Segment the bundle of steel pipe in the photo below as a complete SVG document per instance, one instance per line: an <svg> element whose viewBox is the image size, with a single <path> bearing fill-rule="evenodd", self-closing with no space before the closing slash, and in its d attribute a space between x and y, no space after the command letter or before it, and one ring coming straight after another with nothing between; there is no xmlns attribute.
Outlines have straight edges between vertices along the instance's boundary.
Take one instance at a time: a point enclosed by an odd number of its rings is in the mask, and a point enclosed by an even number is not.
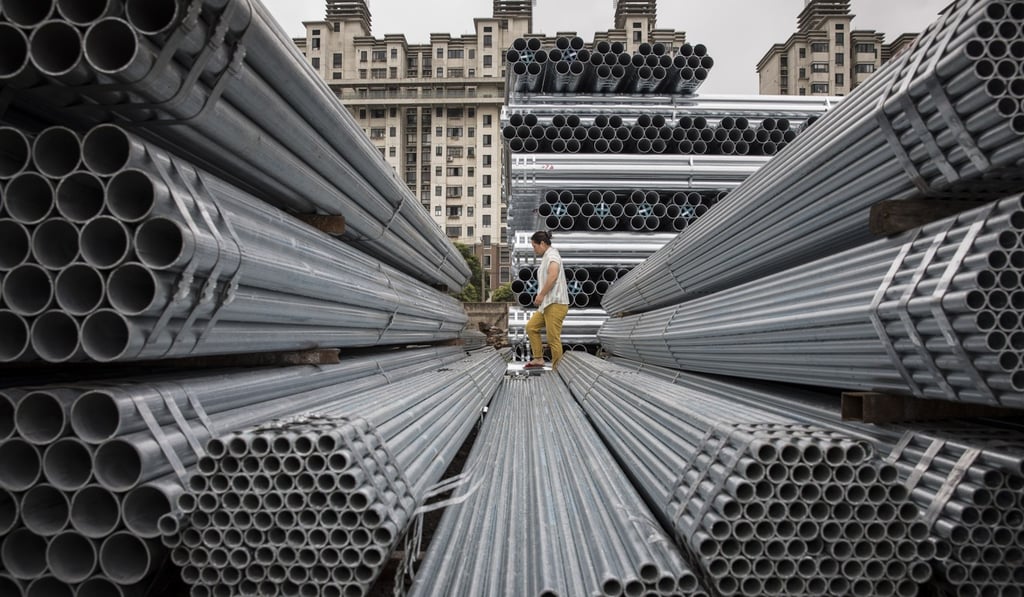
<svg viewBox="0 0 1024 597"><path fill-rule="evenodd" d="M723 190L714 190L679 192L634 189L628 192L602 191L593 190L579 191L551 189L543 193L543 200L536 208L537 215L543 217L545 227L550 230L662 232L680 232L705 213L728 193Z"/></svg>
<svg viewBox="0 0 1024 597"><path fill-rule="evenodd" d="M506 378L498 390L465 465L466 482L452 496L463 501L446 509L409 593L410 597L500 595L708 595L608 452L563 384L556 376L520 379ZM495 571L494 562L503 562Z"/></svg>
<svg viewBox="0 0 1024 597"><path fill-rule="evenodd" d="M471 274L463 259L363 132L358 123L296 50L292 41L260 3L214 0L192 3L181 0L129 0L112 4L115 17L100 9L86 18L68 17L66 11L54 11L55 1L16 0L6 3L0 19L0 36L14 66L0 71L0 85L10 92L15 106L24 111L78 126L119 119L131 121L134 129L263 200L290 211L341 214L347 219L344 239L389 265L425 282L461 288ZM35 11L44 18L18 22L20 11Z"/></svg>
<svg viewBox="0 0 1024 597"><path fill-rule="evenodd" d="M693 568L701 574L708 589L723 595L915 595L932 573L928 560L933 554L927 527L898 477L896 467L876 459L870 443L812 425L802 424L785 415L767 415L761 410L714 394L688 390L575 351L564 356L557 370L587 414L605 443L666 528L672 530Z"/></svg>
<svg viewBox="0 0 1024 597"><path fill-rule="evenodd" d="M793 128L802 129L836 106L844 98L825 96L784 96L700 95L686 98L681 104L677 99L660 96L648 96L604 94L594 95L522 95L511 92L506 102L502 122L507 125L515 115L537 118L536 124L547 122L556 115L572 113L578 115L583 123L591 123L599 116L608 119L608 124L614 123L616 117L632 124L637 117L643 114L673 114L677 120L684 114L692 118L703 117L712 123L728 116L746 118L751 125L760 125L765 119L787 119Z"/></svg>
<svg viewBox="0 0 1024 597"><path fill-rule="evenodd" d="M522 339L510 347L510 360L530 360L531 356L530 345L523 339ZM566 352L573 351L586 352L590 354L596 354L600 347L595 341L586 341L588 342L572 343L563 344L563 350Z"/></svg>
<svg viewBox="0 0 1024 597"><path fill-rule="evenodd" d="M682 95L693 95L707 77L714 63L705 46L685 44L677 49L670 49L662 44L641 44L636 53L627 53L622 43L609 44L602 42L595 45L593 50L586 48L581 38L558 38L554 48L545 48L538 38L517 38L506 53L507 87L515 92L544 93L624 93Z"/></svg>
<svg viewBox="0 0 1024 597"><path fill-rule="evenodd" d="M944 590L954 595L1019 595L1024 582L1024 533L1020 532L1024 515L1024 447L1020 426L1006 422L958 421L936 422L925 425L871 425L838 421L836 397L790 386L716 379L616 358L614 363L669 380L689 391L702 392L743 403L747 406L871 442L877 452L897 468L900 477L929 527L937 558L933 560L937 579L945 583Z"/></svg>
<svg viewBox="0 0 1024 597"><path fill-rule="evenodd" d="M305 416L278 421L211 440L179 503L185 517L164 516L160 524L173 561L182 567L182 578L193 587L193 595L232 594L289 594L364 595L376 579L431 486L435 485L478 420L481 411L498 387L507 364L495 351L483 351L437 371L395 383L391 387L345 395Z"/></svg>
<svg viewBox="0 0 1024 597"><path fill-rule="evenodd" d="M89 582L97 592L105 582L110 590L140 590L138 585L159 568L165 554L156 539L160 517L177 511L177 498L184 490L182 478L203 453L200 442L234 429L334 403L342 392L374 389L462 360L466 354L454 347L394 351L344 360L341 364L187 374L176 373L148 379L108 381L104 383L5 389L0 394L0 539L3 543L0 561L12 576L27 582L51 577L68 590L79 583Z"/></svg>
<svg viewBox="0 0 1024 597"><path fill-rule="evenodd" d="M564 267L565 272L571 308L585 309L589 307L598 307L605 291L609 286L622 275L628 274L628 268L616 267L599 268L595 267ZM518 304L525 307L533 305L533 301L539 289L536 266L527 266L519 268L516 274L516 278L512 281L511 289Z"/></svg>
<svg viewBox="0 0 1024 597"><path fill-rule="evenodd" d="M994 0L958 0L924 31L913 48L890 61L775 158L730 193L730 200L647 261L609 291L605 303L611 312L637 312L679 303L871 241L867 222L868 207L881 200L916 198L959 198L989 200L1024 189L1021 167L1024 161L1024 111L1011 90L1019 88L1020 67L1024 62L1024 46L1016 35L1024 21L1020 5Z"/></svg>
<svg viewBox="0 0 1024 597"><path fill-rule="evenodd" d="M457 300L332 238L114 125L99 125L81 139L71 130L56 126L43 131L33 140L33 157L20 172L7 180L0 228L11 235L0 251L0 270L4 271L0 361L23 361L36 357L52 362L82 360L111 361L175 356L330 347L347 347L434 341L455 338L468 320ZM8 128L8 136L28 142Z"/></svg>
<svg viewBox="0 0 1024 597"><path fill-rule="evenodd" d="M636 265L663 246L674 237L674 233L637 234L625 232L566 232L553 235L553 246L557 247L565 266L599 267L604 268L616 267L622 269ZM529 241L530 233L520 232L514 235L511 250L513 269L539 263ZM624 275L624 271L618 271L616 277Z"/></svg>
<svg viewBox="0 0 1024 597"><path fill-rule="evenodd" d="M889 392L931 398L1024 407L1024 327L1020 321L1024 302L1021 274L1024 264L1024 196L1016 195L900 235L862 246L702 298L640 314L609 319L598 333L603 345L613 354L680 369L831 387Z"/></svg>
<svg viewBox="0 0 1024 597"><path fill-rule="evenodd" d="M512 152L595 153L689 154L696 155L773 155L795 140L800 129L791 125L788 119L765 118L755 123L744 117L726 116L712 121L700 115L680 117L643 113L633 118L625 119L617 115L599 115L585 119L573 114L557 114L540 119L533 114L517 114L510 115L502 134Z"/></svg>

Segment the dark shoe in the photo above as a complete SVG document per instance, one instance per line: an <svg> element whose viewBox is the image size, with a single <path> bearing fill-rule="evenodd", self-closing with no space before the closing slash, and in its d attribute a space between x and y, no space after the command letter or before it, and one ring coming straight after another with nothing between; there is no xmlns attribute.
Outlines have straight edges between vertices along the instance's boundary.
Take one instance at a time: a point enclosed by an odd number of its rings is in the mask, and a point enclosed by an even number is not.
<svg viewBox="0 0 1024 597"><path fill-rule="evenodd" d="M545 365L543 364L537 364L530 362L529 362L523 366L523 369L541 369L545 367Z"/></svg>

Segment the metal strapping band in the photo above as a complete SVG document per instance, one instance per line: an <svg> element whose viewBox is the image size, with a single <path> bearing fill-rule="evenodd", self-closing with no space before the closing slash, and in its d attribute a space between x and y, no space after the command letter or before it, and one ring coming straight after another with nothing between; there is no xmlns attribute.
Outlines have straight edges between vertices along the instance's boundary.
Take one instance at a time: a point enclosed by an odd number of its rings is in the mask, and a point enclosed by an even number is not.
<svg viewBox="0 0 1024 597"><path fill-rule="evenodd" d="M934 524L945 506L953 495L957 487L976 460L983 453L983 449L973 448L965 451L952 469L944 482L942 487L936 494L927 510L923 515L923 519L930 529Z"/></svg>
<svg viewBox="0 0 1024 597"><path fill-rule="evenodd" d="M211 437L215 437L215 426L196 396L189 390L186 384L172 382L180 388L189 405L202 425L207 431Z"/></svg>
<svg viewBox="0 0 1024 597"><path fill-rule="evenodd" d="M886 143L892 151L900 165L921 194L930 192L930 187L920 173L900 141L899 136L895 131L891 122L885 111L885 104L890 98L894 87L888 87L880 96L875 109L876 115L875 119L885 139ZM916 48L921 56L924 52L924 47ZM906 55L912 55L912 51ZM909 75L904 76L909 79Z"/></svg>
<svg viewBox="0 0 1024 597"><path fill-rule="evenodd" d="M934 439L925 451L913 470L909 473L908 477L904 483L908 490L913 490L923 476L931 466L934 459L946 445L945 440L939 439Z"/></svg>
<svg viewBox="0 0 1024 597"><path fill-rule="evenodd" d="M161 397L167 409L171 414L176 424L189 445L197 456L204 456L206 453L201 443L193 431L190 424L185 418L177 404L173 395L162 390L159 385L152 386Z"/></svg>
<svg viewBox="0 0 1024 597"><path fill-rule="evenodd" d="M886 457L885 461L889 464L895 464L901 457L904 451L916 436L916 432L912 430L907 430L895 445L891 453Z"/></svg>
<svg viewBox="0 0 1024 597"><path fill-rule="evenodd" d="M187 486L188 475L187 470L170 444L168 439L160 425L144 400L140 395L134 394L129 394L138 412L142 418L151 434L172 467L176 475L183 484Z"/></svg>
<svg viewBox="0 0 1024 597"><path fill-rule="evenodd" d="M915 396L923 397L922 391L902 362L899 354L895 349L893 341L881 319L879 308L896 275L901 269L906 258L910 253L920 233L920 228L916 228L909 236L906 243L904 243L879 287L868 310L869 317L878 337L891 361Z"/></svg>
<svg viewBox="0 0 1024 597"><path fill-rule="evenodd" d="M195 273L199 266L198 253L193 253L188 264L182 271L178 283L178 288L151 330L145 344L147 346L151 345L156 339L170 320L172 315L181 302L189 297ZM186 206L179 195L175 190L176 186L172 183L170 174L164 167L159 159L152 155L149 145L144 143L145 151L155 170L166 187L175 205L194 237L199 237L199 229Z"/></svg>
<svg viewBox="0 0 1024 597"><path fill-rule="evenodd" d="M960 362L961 368L967 372L975 383L975 389L981 391L992 404L1001 405L1001 401L994 393L982 374L977 369L958 337L942 304L942 300L977 237L996 208L997 202L992 202L982 209L975 220L970 226L933 292L931 306L932 313L944 338Z"/></svg>
<svg viewBox="0 0 1024 597"><path fill-rule="evenodd" d="M680 545L685 545L684 535L677 530L680 519L686 512L686 506L697 493L708 472L715 463L717 456L728 442L732 435L740 431L740 426L733 424L726 437L722 437L711 453L705 451L711 443L719 440L720 429L716 427L711 427L706 430L704 435L689 458L685 459L682 467L682 471L673 483L667 495L665 507L667 514L674 502L679 502L679 507L676 513L671 516L671 531L675 534ZM686 480L686 472L691 469L697 470L698 476L692 483ZM704 467L698 467L698 461L702 455L708 456L707 463ZM688 486L682 497L676 501L675 494L682 488L684 484ZM695 519L698 524L700 519Z"/></svg>
<svg viewBox="0 0 1024 597"><path fill-rule="evenodd" d="M957 400L957 393L950 385L934 359L934 355L927 348L923 339L917 329L909 310L909 303L916 293L918 286L923 279L937 252L945 244L949 232L956 223L954 219L948 221L943 229L936 233L931 244L923 256L921 262L912 277L899 301L897 311L900 319L904 325L904 329L929 371L935 383L945 394L951 400Z"/></svg>
<svg viewBox="0 0 1024 597"><path fill-rule="evenodd" d="M214 195L206 184L201 171L195 170L197 181L197 187L204 191L204 196L209 198L210 203L216 211L219 221L227 231L230 239L234 244L234 251L230 254L237 257L230 279L221 292L219 296L214 296L216 291L216 282L221 270L222 261L219 257L226 255L224 251L219 252L218 260L204 290L201 302L205 304L211 301L215 303L211 314L208 319L204 329L200 334L195 345L196 349L205 342L223 313L224 308L234 301L240 282L244 252L244 248L230 220L220 206ZM217 228L211 220L210 225L220 247L223 238ZM185 183L195 196L200 196L186 179ZM204 208L204 217L209 217Z"/></svg>

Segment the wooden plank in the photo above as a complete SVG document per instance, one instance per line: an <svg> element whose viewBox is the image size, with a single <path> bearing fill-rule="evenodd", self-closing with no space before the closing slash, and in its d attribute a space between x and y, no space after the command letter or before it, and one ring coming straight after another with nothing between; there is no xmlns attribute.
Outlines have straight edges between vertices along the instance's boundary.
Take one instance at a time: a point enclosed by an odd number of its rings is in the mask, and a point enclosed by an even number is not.
<svg viewBox="0 0 1024 597"><path fill-rule="evenodd" d="M871 206L869 217L869 228L872 234L879 236L890 236L908 230L978 207L982 203L970 201L938 199L909 199L907 200L883 200Z"/></svg>
<svg viewBox="0 0 1024 597"><path fill-rule="evenodd" d="M325 233L334 236L339 236L344 234L346 230L346 221L344 216L336 215L312 214L295 214L296 218Z"/></svg>
<svg viewBox="0 0 1024 597"><path fill-rule="evenodd" d="M843 392L841 406L842 420L860 421L868 423L879 423L983 417L998 418L1024 417L1024 410L961 402L926 399L872 392Z"/></svg>

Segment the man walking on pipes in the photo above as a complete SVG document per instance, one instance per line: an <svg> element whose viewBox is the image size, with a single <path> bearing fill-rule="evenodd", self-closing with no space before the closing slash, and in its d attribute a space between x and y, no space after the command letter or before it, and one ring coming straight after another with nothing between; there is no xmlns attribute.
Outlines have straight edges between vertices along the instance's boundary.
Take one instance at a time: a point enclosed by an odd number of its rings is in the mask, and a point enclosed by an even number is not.
<svg viewBox="0 0 1024 597"><path fill-rule="evenodd" d="M569 305L568 289L561 257L557 249L553 248L551 236L547 231L537 231L531 237L531 244L535 254L543 257L538 272L539 289L532 304L539 306L525 327L531 348L532 360L524 365L524 369L542 369L545 364L541 339L541 329L545 330L551 354L552 368L556 367L563 353L561 338L561 330Z"/></svg>

